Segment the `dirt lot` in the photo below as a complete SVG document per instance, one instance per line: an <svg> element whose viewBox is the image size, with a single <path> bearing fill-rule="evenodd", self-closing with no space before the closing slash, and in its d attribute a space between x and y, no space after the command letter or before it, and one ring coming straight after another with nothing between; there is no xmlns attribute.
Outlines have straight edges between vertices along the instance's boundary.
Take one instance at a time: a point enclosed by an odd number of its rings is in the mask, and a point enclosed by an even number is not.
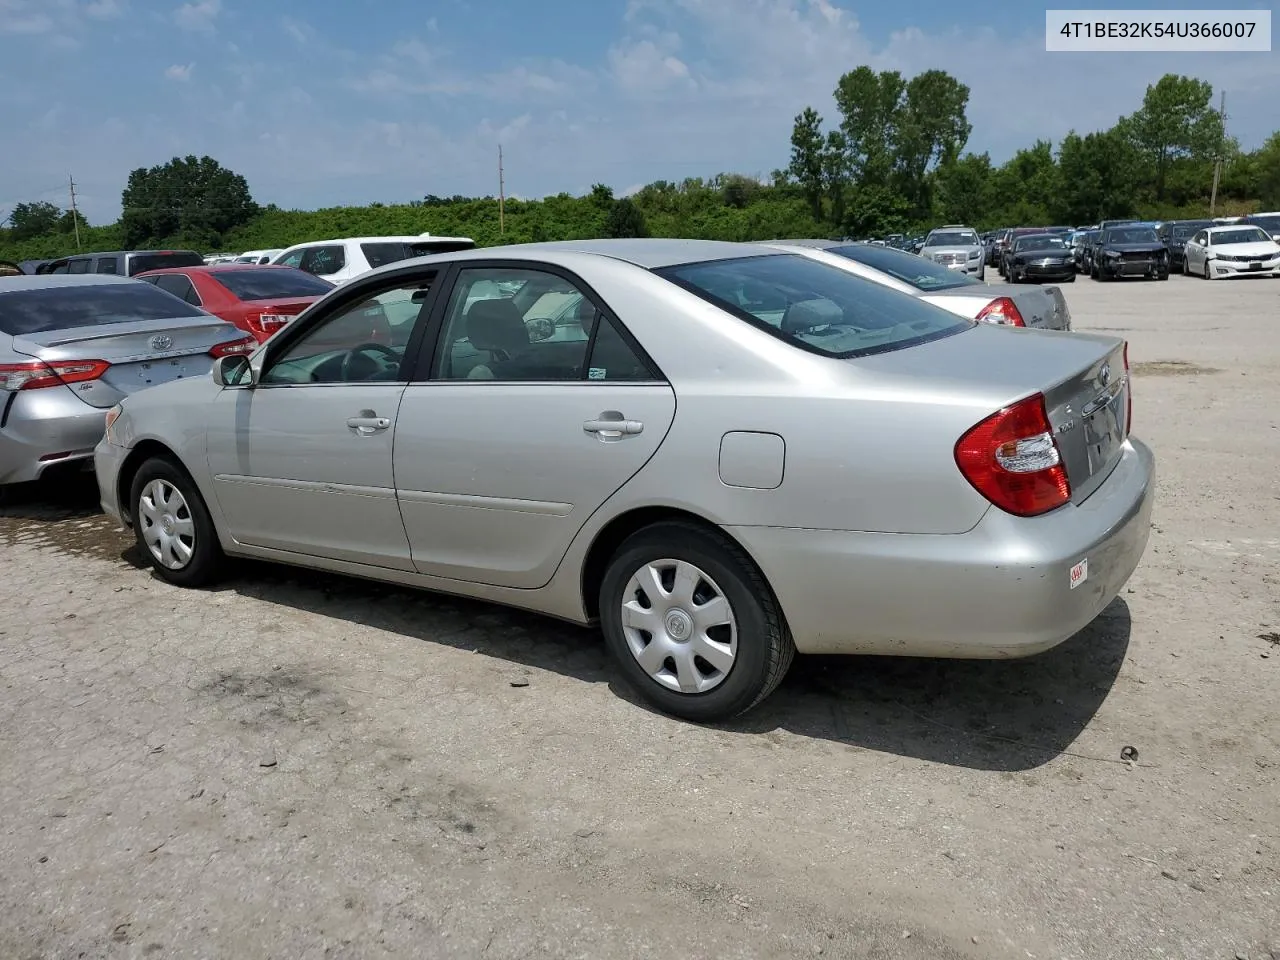
<svg viewBox="0 0 1280 960"><path fill-rule="evenodd" d="M189 594L160 584L140 568L128 541L95 512L91 490L73 485L0 513L0 958L497 957L1280 958L1280 281L1209 283L1176 277L1166 283L1074 284L1066 288L1078 327L1129 336L1136 369L1135 431L1156 448L1161 484L1150 549L1129 588L1093 626L1049 655L1014 663L801 659L778 695L740 724L707 730L659 717L632 702L592 633L478 604L254 564L221 591Z"/></svg>

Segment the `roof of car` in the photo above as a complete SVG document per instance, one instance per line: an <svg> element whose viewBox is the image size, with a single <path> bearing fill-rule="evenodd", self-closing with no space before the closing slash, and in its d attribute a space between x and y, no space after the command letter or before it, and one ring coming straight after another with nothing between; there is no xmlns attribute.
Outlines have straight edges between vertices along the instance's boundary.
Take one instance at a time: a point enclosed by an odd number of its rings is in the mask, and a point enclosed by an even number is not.
<svg viewBox="0 0 1280 960"><path fill-rule="evenodd" d="M76 286L87 286L107 284L126 284L138 282L130 278L107 274L45 274L41 275L25 275L18 277L8 278L0 288L0 292L11 292L17 290L32 290Z"/></svg>
<svg viewBox="0 0 1280 960"><path fill-rule="evenodd" d="M758 244L705 240L655 238L597 239L541 242L464 250L417 259L440 260L508 258L525 259L538 259L541 255L559 253L595 255L628 262L646 269L654 269L688 263L759 256L778 255L782 251L762 249ZM397 266L391 263L381 271Z"/></svg>
<svg viewBox="0 0 1280 960"><path fill-rule="evenodd" d="M259 271L264 269L297 271L294 267L277 264L265 264L261 265L244 262L224 262L221 263L159 268L141 272L135 275L141 277L153 275L198 273L205 274L210 274L244 270L250 270Z"/></svg>
<svg viewBox="0 0 1280 960"><path fill-rule="evenodd" d="M95 257L133 255L168 254L183 253L181 254L197 253L193 250L180 248L166 248L162 249L132 250L103 251L83 252L65 255L46 262Z"/></svg>
<svg viewBox="0 0 1280 960"><path fill-rule="evenodd" d="M1238 230L1242 228L1253 227L1262 229L1255 224L1245 222L1230 224L1219 224L1206 228L1207 233L1214 233Z"/></svg>
<svg viewBox="0 0 1280 960"><path fill-rule="evenodd" d="M460 236L428 235L390 235L383 236L344 237L298 242L286 248L279 248L281 252L298 247L335 244L354 243L400 242L404 243L442 241L465 241L474 242L472 238ZM240 256L246 254L234 254L231 256Z"/></svg>

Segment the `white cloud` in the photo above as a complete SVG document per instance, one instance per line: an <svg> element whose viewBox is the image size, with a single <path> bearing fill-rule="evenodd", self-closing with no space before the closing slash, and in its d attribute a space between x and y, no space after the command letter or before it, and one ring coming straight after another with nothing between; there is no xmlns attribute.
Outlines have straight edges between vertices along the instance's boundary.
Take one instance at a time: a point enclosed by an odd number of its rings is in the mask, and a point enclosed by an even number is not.
<svg viewBox="0 0 1280 960"><path fill-rule="evenodd" d="M92 19L99 20L106 20L117 19L123 16L125 12L124 5L118 0L92 0L83 7L84 15Z"/></svg>
<svg viewBox="0 0 1280 960"><path fill-rule="evenodd" d="M212 32L214 28L214 23L221 11L222 7L221 0L195 0L183 4L174 12L174 19L178 26L185 30L196 32Z"/></svg>
<svg viewBox="0 0 1280 960"><path fill-rule="evenodd" d="M185 82L190 80L195 63L193 62L185 65L175 64L168 67L164 72L165 77L171 80L181 82Z"/></svg>

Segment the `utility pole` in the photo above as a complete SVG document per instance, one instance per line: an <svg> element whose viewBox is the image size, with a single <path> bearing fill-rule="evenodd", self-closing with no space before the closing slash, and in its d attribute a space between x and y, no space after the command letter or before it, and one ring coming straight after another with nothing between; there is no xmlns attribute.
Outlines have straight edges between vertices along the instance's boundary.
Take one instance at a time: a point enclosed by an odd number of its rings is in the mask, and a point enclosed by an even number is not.
<svg viewBox="0 0 1280 960"><path fill-rule="evenodd" d="M1215 216L1216 210L1216 201L1220 180L1226 141L1226 124L1227 116L1225 112L1225 91L1222 91L1220 102L1220 113L1222 132L1221 140L1214 166L1213 179L1209 214L1211 218Z"/></svg>
<svg viewBox="0 0 1280 960"><path fill-rule="evenodd" d="M500 228L500 235L505 235L505 196L503 162L502 148L500 143L498 149L499 200Z"/></svg>
<svg viewBox="0 0 1280 960"><path fill-rule="evenodd" d="M73 225L75 233L75 237L78 253L81 249L81 244L78 226L78 214L77 210L74 179L70 173L69 175L70 204L73 218Z"/></svg>

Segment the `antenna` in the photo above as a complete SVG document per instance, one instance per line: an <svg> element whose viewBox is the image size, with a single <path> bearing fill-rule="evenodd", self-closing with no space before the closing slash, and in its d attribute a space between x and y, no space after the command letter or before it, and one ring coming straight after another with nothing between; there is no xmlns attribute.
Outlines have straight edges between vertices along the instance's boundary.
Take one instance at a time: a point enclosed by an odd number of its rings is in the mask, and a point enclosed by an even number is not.
<svg viewBox="0 0 1280 960"><path fill-rule="evenodd" d="M73 224L77 249L78 253L81 249L81 244L78 226L79 219L77 210L74 179L70 173L69 176L70 203L73 219Z"/></svg>
<svg viewBox="0 0 1280 960"><path fill-rule="evenodd" d="M1222 91L1220 101L1220 112L1222 130L1221 141L1214 166L1209 215L1212 219L1216 212L1216 200L1220 179L1226 142L1226 121L1228 117L1225 111L1225 91Z"/></svg>
<svg viewBox="0 0 1280 960"><path fill-rule="evenodd" d="M505 196L504 179L502 147L499 143L498 148L499 201L500 229L500 235L505 235Z"/></svg>

